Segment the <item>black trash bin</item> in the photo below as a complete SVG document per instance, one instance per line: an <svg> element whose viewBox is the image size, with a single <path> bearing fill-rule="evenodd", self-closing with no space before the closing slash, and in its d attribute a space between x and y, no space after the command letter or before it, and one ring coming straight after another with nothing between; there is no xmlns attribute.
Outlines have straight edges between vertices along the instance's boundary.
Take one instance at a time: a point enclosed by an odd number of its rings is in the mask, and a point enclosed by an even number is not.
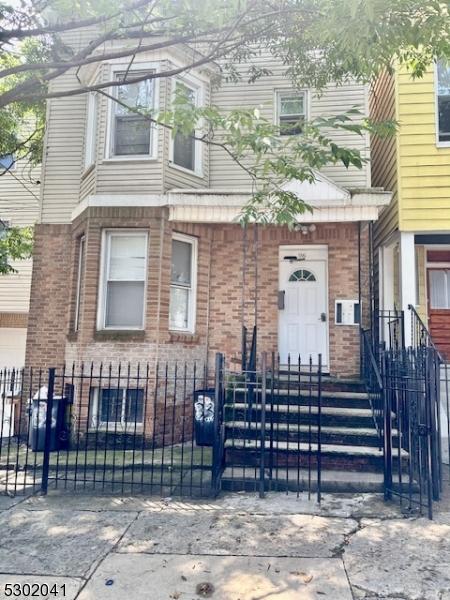
<svg viewBox="0 0 450 600"><path fill-rule="evenodd" d="M29 430L29 438L28 442L32 451L37 452L44 451L45 447L46 426L47 404L47 398L32 399L31 412L31 420ZM67 448L68 438L65 414L66 416L67 399L62 397L57 397L53 399L51 426L50 445L49 451L53 451Z"/></svg>
<svg viewBox="0 0 450 600"><path fill-rule="evenodd" d="M198 390L194 392L194 412L195 434L195 441L198 446L212 446L214 442L214 430L215 404L215 389L213 388L208 389Z"/></svg>

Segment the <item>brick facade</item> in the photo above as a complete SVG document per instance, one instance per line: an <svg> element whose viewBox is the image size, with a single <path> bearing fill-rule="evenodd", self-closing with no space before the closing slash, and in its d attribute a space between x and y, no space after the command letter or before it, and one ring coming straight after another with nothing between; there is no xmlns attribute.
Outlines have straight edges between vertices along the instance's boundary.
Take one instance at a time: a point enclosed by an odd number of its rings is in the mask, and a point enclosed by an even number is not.
<svg viewBox="0 0 450 600"><path fill-rule="evenodd" d="M226 354L229 363L237 365L240 357L242 322L251 328L255 317L255 272L258 271L258 287L256 296L259 351L277 352L278 309L277 304L278 278L278 249L281 244L319 244L328 246L330 371L339 376L355 375L359 370L359 330L357 326L334 325L334 304L336 298L358 299L360 287L363 291L363 315L367 318L369 305L368 260L369 250L367 225L355 223L318 224L315 231L306 235L280 227L259 227L256 235L253 227L247 231L246 250L244 254L244 230L238 225L211 225L174 223L169 221L167 209L126 207L102 208L89 208L70 225L39 225L36 229L35 251L26 364L41 366L76 361L151 363L168 360L212 362L215 352L220 351ZM100 272L102 231L108 228L141 228L149 231L149 244L145 330L136 332L110 331L97 331L96 323ZM196 236L198 240L197 309L195 335L169 332L171 237L174 231ZM79 248L81 235L86 239L85 275L82 282L78 332L74 330Z"/></svg>

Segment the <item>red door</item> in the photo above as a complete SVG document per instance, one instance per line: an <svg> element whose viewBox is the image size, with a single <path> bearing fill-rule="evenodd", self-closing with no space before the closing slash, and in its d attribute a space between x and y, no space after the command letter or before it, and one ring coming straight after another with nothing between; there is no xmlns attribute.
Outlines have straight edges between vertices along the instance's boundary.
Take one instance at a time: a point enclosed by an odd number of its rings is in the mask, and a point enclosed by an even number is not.
<svg viewBox="0 0 450 600"><path fill-rule="evenodd" d="M439 350L446 359L450 359L450 268L433 267L428 269L428 302L429 330L433 340Z"/></svg>

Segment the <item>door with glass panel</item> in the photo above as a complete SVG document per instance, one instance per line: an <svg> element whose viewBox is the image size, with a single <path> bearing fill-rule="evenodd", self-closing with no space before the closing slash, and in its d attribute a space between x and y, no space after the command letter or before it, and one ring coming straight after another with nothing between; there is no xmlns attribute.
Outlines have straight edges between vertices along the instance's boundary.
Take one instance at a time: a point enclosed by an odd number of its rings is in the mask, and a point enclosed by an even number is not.
<svg viewBox="0 0 450 600"><path fill-rule="evenodd" d="M448 268L428 268L428 304L429 330L434 342L445 358L450 359L450 264Z"/></svg>

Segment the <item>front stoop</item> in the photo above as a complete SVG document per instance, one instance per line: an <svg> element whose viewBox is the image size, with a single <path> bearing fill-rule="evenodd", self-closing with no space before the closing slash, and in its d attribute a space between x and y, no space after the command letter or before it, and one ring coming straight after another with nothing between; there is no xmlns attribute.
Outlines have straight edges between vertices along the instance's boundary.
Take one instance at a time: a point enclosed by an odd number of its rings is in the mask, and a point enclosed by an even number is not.
<svg viewBox="0 0 450 600"><path fill-rule="evenodd" d="M330 377L321 396L321 489L325 492L383 492L383 453L373 418L368 396L360 381L334 382ZM317 487L318 421L317 393L306 390L291 392L287 376L282 378L273 389L267 391L264 455L265 488L272 489L301 491L306 490L314 491ZM225 407L225 468L222 478L222 488L226 490L255 490L260 484L262 435L260 393L250 406L245 390L237 387L227 399ZM396 456L395 460L407 460L407 452L401 451L401 459ZM394 421L393 444L398 447Z"/></svg>

